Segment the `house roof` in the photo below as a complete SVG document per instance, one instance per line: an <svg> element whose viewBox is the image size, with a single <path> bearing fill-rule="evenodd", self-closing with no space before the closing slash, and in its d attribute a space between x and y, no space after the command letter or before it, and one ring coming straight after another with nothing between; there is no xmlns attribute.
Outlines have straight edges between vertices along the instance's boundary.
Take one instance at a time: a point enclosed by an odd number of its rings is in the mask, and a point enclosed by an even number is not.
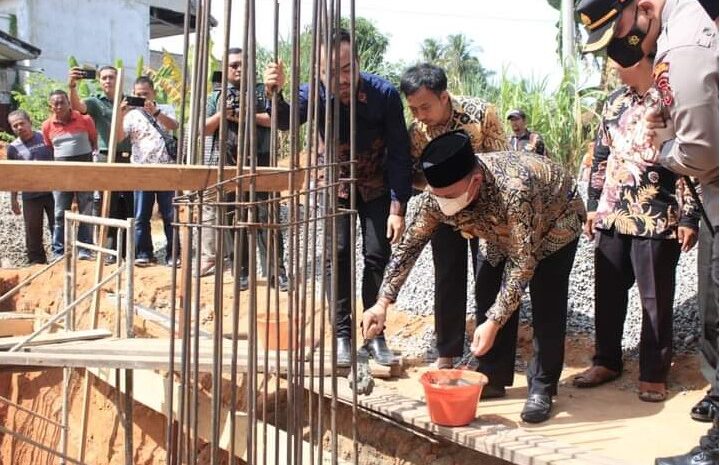
<svg viewBox="0 0 720 465"><path fill-rule="evenodd" d="M150 38L152 39L183 34L184 30L185 12L185 1L179 2L176 0L152 0L150 6ZM196 24L196 0L191 0L190 32L194 32ZM217 20L211 16L210 21L211 28L217 26Z"/></svg>
<svg viewBox="0 0 720 465"><path fill-rule="evenodd" d="M13 62L37 58L41 53L40 49L30 44L10 35L0 29L0 62Z"/></svg>

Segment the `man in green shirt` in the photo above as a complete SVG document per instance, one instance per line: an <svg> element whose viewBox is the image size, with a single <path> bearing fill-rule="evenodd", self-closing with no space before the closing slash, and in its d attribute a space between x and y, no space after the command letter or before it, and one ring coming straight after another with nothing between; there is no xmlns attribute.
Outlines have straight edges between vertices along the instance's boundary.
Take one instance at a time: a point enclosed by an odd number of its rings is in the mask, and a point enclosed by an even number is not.
<svg viewBox="0 0 720 465"><path fill-rule="evenodd" d="M98 133L98 155L94 157L96 162L107 162L108 151L111 128L117 71L115 67L107 65L98 69L97 74L103 92L87 98L81 99L77 91L77 81L84 78L84 71L77 67L70 69L68 85L70 101L72 109L88 115L93 119ZM133 192L111 192L109 215L112 218L125 219L134 216ZM125 138L117 144L115 161L119 163L129 163L131 148L129 140ZM102 201L101 192L95 192L93 214L99 217ZM117 249L115 228L109 228L107 246L112 249ZM116 257L108 256L107 263L113 263Z"/></svg>

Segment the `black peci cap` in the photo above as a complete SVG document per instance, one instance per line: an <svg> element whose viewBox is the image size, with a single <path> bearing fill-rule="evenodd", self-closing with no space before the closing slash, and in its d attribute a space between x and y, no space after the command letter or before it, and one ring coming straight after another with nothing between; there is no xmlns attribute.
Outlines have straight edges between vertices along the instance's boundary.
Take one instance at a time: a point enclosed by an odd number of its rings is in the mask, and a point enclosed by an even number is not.
<svg viewBox="0 0 720 465"><path fill-rule="evenodd" d="M617 22L620 18L622 10L633 0L581 0L576 7L576 11L582 24L585 28L588 34L588 38L583 48L583 53L594 52L606 47L614 35Z"/></svg>
<svg viewBox="0 0 720 465"><path fill-rule="evenodd" d="M430 141L423 151L421 157L421 166L428 183L432 187L440 188L449 186L459 181L471 173L476 163L476 159L470 141L470 137L462 130L456 130L441 135Z"/></svg>

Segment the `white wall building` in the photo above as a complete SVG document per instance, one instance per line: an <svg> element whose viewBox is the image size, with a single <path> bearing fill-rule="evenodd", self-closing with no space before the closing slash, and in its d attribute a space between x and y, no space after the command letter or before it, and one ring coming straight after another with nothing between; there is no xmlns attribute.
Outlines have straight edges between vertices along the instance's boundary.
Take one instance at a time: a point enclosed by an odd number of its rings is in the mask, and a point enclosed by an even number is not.
<svg viewBox="0 0 720 465"><path fill-rule="evenodd" d="M80 64L99 66L114 63L116 59L121 59L127 76L135 76L137 59L142 56L146 64L149 60L149 40L183 33L185 0L0 0L0 28L19 38L36 46L42 50L40 57L24 64L33 68L42 69L49 77L63 81L67 80L68 58L73 55Z"/></svg>

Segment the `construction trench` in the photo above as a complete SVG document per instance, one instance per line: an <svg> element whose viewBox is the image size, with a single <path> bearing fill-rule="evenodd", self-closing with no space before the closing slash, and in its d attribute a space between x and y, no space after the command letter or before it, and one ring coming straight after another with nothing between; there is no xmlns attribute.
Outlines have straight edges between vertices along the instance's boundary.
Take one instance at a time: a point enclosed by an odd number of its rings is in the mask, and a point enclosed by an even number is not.
<svg viewBox="0 0 720 465"><path fill-rule="evenodd" d="M337 368L333 313L337 292L337 226L342 217L350 218L352 251L357 233L354 188L348 209L338 204L338 189L355 181L354 145L349 162L340 162L336 137L323 142L324 158L318 157L318 125L325 124L325 134L336 134L339 110L327 102L325 122L318 119L319 53L321 43L330 48L341 17L349 17L354 41L354 1L345 12L337 0L312 1L312 52L310 56L310 105L308 123L301 129L297 113L292 113L287 139L290 157L279 162L279 132L275 116L271 127L271 168L255 166L254 97L256 68L255 1L246 0L243 12L243 83L237 165L199 166L207 141L203 135L209 50L210 2L195 1L197 23L191 72L183 77L183 94L189 101L187 119L182 104L179 140L187 140L178 156L186 165L155 167L116 165L79 166L68 163L7 163L0 190L49 190L103 191L122 190L176 190L173 256L182 265L178 268L136 269L133 258L94 245L95 263L78 261L77 227L91 223L100 239L113 227L128 250L133 250L133 220L121 221L101 217L66 214L66 254L58 263L0 275L0 310L7 312L0 326L0 386L0 463L5 464L311 464L337 463L388 464L462 463L503 464L622 464L622 452L610 458L591 447L566 442L559 436L522 428L507 419L508 402L484 413L481 402L477 419L467 427L451 428L432 424L424 401L392 385L407 379L410 365L399 357L392 368L370 363L363 371L354 353L351 370ZM291 89L298 89L300 21L300 1L284 2L293 16ZM200 277L199 245L208 233L216 237L215 270L210 279ZM287 293L258 276L258 268L277 271L284 265L291 279ZM239 289L240 259L248 253L249 289ZM366 371L374 378L375 389L365 394L351 388L367 382ZM257 262L259 234L268 246L267 263ZM282 239L286 245L285 263L279 263L274 251ZM219 147L228 143L226 123L220 125ZM224 0L225 18L237 15L230 0ZM103 268L104 255L115 254L118 264ZM353 327L358 328L360 311L352 301ZM185 58L190 44L189 19L185 23ZM355 99L351 102L351 132L355 121ZM355 284L356 262L352 255L351 282ZM295 107L297 91L284 97ZM275 37L280 4L275 2ZM225 49L229 46L229 26L225 26ZM32 185L35 179L48 180L42 186Z"/></svg>

